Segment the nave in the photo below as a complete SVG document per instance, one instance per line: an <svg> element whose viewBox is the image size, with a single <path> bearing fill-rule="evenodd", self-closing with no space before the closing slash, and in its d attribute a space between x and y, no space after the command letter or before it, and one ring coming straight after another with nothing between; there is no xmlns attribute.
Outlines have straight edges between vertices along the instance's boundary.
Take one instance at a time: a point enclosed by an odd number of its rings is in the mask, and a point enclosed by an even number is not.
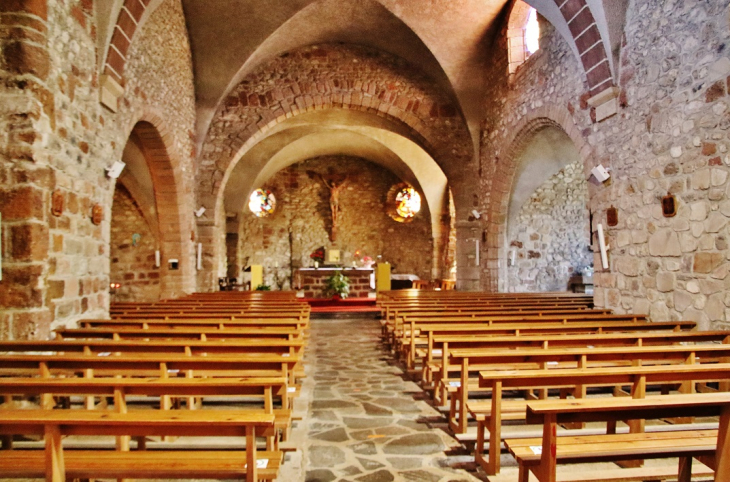
<svg viewBox="0 0 730 482"><path fill-rule="evenodd" d="M0 473L5 479L46 475L46 481L123 479L188 480L206 479L379 482L403 480L521 482L605 482L655 480L724 480L730 469L727 446L730 429L730 348L726 331L696 331L696 322L682 321L649 322L644 314L623 315L593 308L591 297L569 294L495 294L412 290L380 293L381 318L319 319L310 322L310 308L287 292L198 294L158 303L115 303L111 319L81 319L79 328L58 328L55 340L0 342L0 393L4 399L0 417L1 452Z"/></svg>

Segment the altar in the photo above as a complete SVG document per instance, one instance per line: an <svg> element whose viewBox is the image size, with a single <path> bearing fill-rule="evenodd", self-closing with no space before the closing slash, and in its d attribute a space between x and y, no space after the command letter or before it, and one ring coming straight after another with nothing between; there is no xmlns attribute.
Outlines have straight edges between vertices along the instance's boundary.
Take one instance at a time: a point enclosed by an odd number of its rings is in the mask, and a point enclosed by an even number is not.
<svg viewBox="0 0 730 482"><path fill-rule="evenodd" d="M340 272L350 280L349 291L349 297L364 298L368 297L370 293L374 292L374 270L371 268L351 268L324 267L320 268L301 268L296 271L294 277L296 287L303 291L305 298L323 298L323 290L327 279L338 272Z"/></svg>

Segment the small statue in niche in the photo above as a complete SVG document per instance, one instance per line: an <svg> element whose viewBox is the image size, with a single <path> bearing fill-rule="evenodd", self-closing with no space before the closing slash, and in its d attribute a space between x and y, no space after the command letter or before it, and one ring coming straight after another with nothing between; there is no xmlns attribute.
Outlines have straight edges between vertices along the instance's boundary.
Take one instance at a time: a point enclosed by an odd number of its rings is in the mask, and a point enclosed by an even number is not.
<svg viewBox="0 0 730 482"><path fill-rule="evenodd" d="M93 206L92 211L92 216L91 220L94 225L100 225L103 219L103 207L99 204L97 204Z"/></svg>
<svg viewBox="0 0 730 482"><path fill-rule="evenodd" d="M55 190L52 195L52 204L51 211L54 216L59 217L63 214L64 204L64 196L62 190Z"/></svg>

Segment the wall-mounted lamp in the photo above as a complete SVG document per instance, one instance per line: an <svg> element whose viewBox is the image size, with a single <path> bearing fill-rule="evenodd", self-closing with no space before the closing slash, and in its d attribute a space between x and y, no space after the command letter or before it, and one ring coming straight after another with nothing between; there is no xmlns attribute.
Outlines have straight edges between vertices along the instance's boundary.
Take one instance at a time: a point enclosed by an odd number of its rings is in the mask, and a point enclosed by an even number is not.
<svg viewBox="0 0 730 482"><path fill-rule="evenodd" d="M202 243L198 243L197 246L196 266L197 270L202 270Z"/></svg>
<svg viewBox="0 0 730 482"><path fill-rule="evenodd" d="M117 179L121 174L126 165L123 161L115 161L111 166L105 169L108 177L112 179Z"/></svg>
<svg viewBox="0 0 730 482"><path fill-rule="evenodd" d="M604 182L610 178L610 173L611 168L606 168L601 164L598 165L591 170L592 175L596 178L598 182Z"/></svg>
<svg viewBox="0 0 730 482"><path fill-rule="evenodd" d="M475 217L473 218L480 219L481 217L481 213L475 209L471 211L471 214Z"/></svg>
<svg viewBox="0 0 730 482"><path fill-rule="evenodd" d="M155 253L155 267L158 268L160 267L161 263L161 254L160 250L156 250Z"/></svg>
<svg viewBox="0 0 730 482"><path fill-rule="evenodd" d="M607 249L610 249L608 245L606 245L602 224L598 224L597 227L598 239L600 251L601 261L603 269L608 269Z"/></svg>
<svg viewBox="0 0 730 482"><path fill-rule="evenodd" d="M198 209L199 210L194 211L195 216L199 218L200 217L206 212L206 208L202 206Z"/></svg>
<svg viewBox="0 0 730 482"><path fill-rule="evenodd" d="M514 249L509 251L508 264L508 266L513 266L515 265L516 257L516 249L515 251Z"/></svg>

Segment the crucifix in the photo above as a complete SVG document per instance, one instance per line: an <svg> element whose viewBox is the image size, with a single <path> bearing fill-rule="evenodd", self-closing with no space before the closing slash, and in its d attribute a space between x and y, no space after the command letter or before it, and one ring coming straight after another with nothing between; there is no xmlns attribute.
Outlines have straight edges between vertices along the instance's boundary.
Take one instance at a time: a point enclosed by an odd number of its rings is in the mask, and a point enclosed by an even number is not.
<svg viewBox="0 0 730 482"><path fill-rule="evenodd" d="M330 192L330 196L329 201L331 213L332 225L330 236L330 241L335 242L337 238L338 218L339 213L341 210L339 203L339 195L345 186L348 176L336 178L333 176L325 176L321 174L318 174L319 178Z"/></svg>

